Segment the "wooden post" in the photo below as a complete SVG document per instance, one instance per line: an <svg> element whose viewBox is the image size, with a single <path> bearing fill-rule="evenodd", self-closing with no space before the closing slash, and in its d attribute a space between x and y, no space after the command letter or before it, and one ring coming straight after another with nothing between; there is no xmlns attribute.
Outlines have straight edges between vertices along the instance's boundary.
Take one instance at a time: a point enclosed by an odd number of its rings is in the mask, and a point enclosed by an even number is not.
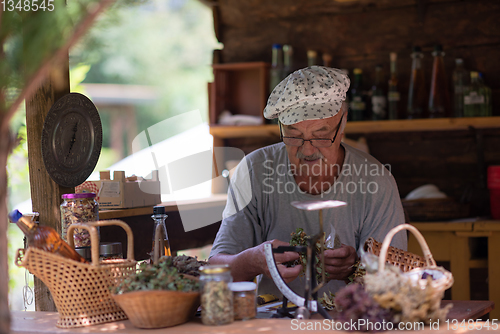
<svg viewBox="0 0 500 334"><path fill-rule="evenodd" d="M61 233L60 213L59 206L61 202L61 195L65 193L73 193L75 188L68 188L62 187L55 183L48 174L44 165L41 150L41 138L44 121L47 114L52 105L60 98L70 92L69 79L69 60L68 59L59 67L53 67L50 77L40 86L32 96L26 99L26 117L28 152L29 173L33 213L38 211L40 224L49 226ZM35 307L36 311L57 311L49 290L40 280L35 277Z"/></svg>

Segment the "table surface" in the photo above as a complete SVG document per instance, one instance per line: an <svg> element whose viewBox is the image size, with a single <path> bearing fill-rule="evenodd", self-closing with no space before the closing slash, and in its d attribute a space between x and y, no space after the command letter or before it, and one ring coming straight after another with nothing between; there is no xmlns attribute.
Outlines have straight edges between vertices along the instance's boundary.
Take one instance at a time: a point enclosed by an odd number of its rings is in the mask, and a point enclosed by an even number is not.
<svg viewBox="0 0 500 334"><path fill-rule="evenodd" d="M52 312L34 312L12 311L11 334L33 334L86 333L115 333L120 334L124 333L137 334L143 333L154 334L158 333L175 334L194 333L198 334L205 333L287 333L299 329L315 328L319 333L324 332L332 333L331 322L326 323L325 320L319 319L304 320L300 321L288 319L254 319L247 321L236 321L231 324L220 326L204 326L198 317L185 324L169 328L155 329L139 329L135 327L127 320L80 328L68 329L62 329L55 327L59 314ZM453 306L448 315L448 319L479 319L493 309L495 303L488 301L443 301L443 306L452 302ZM420 332L425 333L449 332L454 324L450 322L450 324L442 323L437 327L431 328L427 327ZM469 331L468 329L459 327L459 323L455 325L457 332L462 333ZM485 328L475 327L474 332ZM342 331L335 331L342 333L353 333Z"/></svg>

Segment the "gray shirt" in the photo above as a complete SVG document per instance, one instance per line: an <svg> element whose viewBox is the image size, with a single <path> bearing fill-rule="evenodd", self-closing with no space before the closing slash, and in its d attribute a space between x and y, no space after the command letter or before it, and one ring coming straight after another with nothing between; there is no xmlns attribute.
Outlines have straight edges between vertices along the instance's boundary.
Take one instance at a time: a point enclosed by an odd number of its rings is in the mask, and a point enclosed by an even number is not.
<svg viewBox="0 0 500 334"><path fill-rule="evenodd" d="M340 174L330 190L317 195L311 195L300 190L290 170L288 156L284 143L278 143L252 152L239 164L231 178L231 185L222 223L211 250L210 257L218 253L237 254L244 250L258 245L265 241L276 239L289 242L292 234L297 228L303 228L307 235L311 236L319 233L319 211L305 211L297 209L289 204L293 201L324 200L338 200L346 202L346 206L323 210L324 231L328 234L334 228L342 243L353 247L359 251L367 238L372 237L381 243L388 231L395 226L404 223L404 214L396 183L389 170L373 157L346 144L342 143L345 150L345 158ZM270 278L262 275L259 285L259 294L270 293L282 296ZM406 251L407 245L406 233L400 231L393 239L391 245ZM328 291L334 293L346 284L342 281L332 280L319 292ZM304 278L300 277L287 285L303 297L304 285Z"/></svg>

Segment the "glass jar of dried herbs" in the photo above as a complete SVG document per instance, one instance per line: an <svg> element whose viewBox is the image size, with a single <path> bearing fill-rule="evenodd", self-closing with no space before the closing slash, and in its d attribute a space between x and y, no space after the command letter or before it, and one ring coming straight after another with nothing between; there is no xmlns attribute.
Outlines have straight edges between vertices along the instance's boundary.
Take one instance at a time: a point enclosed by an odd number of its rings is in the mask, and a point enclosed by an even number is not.
<svg viewBox="0 0 500 334"><path fill-rule="evenodd" d="M235 282L230 284L230 288L233 293L233 300L234 320L246 320L251 319L256 317L256 283L252 282Z"/></svg>
<svg viewBox="0 0 500 334"><path fill-rule="evenodd" d="M232 280L232 278L229 266L225 265L207 265L199 268L200 272L201 296L201 305L202 309L201 314L201 318L204 325L221 325L233 322L233 294L228 285Z"/></svg>

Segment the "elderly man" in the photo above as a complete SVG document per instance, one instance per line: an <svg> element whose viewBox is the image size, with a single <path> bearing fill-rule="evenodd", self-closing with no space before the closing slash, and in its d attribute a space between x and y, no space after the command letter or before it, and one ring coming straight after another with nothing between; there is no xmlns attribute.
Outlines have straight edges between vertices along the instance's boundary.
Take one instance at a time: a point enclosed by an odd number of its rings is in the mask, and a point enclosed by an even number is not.
<svg viewBox="0 0 500 334"><path fill-rule="evenodd" d="M353 271L352 266L358 258L357 252L369 236L381 242L389 230L395 226L404 222L404 215L396 183L389 170L379 163L376 159L341 142L347 118L346 94L350 82L347 76L337 69L315 66L293 72L272 91L263 115L269 119L278 118L283 142L256 150L250 154L240 163L231 179L231 187L221 226L210 254L209 264L230 264L234 281L251 280L260 273L259 292L281 295L270 278L263 250L265 243L272 243L273 247L288 245L291 233L302 227L308 236L319 233L318 211L300 211L289 204L294 201L327 200L338 200L346 202L346 206L323 210L324 230L328 233L334 228L342 244L341 248L325 250L325 265L330 281L321 291L335 292L345 285L345 281ZM281 275L297 293L303 294L304 280L299 278L301 266L290 267L280 264L298 259L298 253L274 254ZM405 250L407 245L405 233L399 233L393 238L392 245Z"/></svg>

